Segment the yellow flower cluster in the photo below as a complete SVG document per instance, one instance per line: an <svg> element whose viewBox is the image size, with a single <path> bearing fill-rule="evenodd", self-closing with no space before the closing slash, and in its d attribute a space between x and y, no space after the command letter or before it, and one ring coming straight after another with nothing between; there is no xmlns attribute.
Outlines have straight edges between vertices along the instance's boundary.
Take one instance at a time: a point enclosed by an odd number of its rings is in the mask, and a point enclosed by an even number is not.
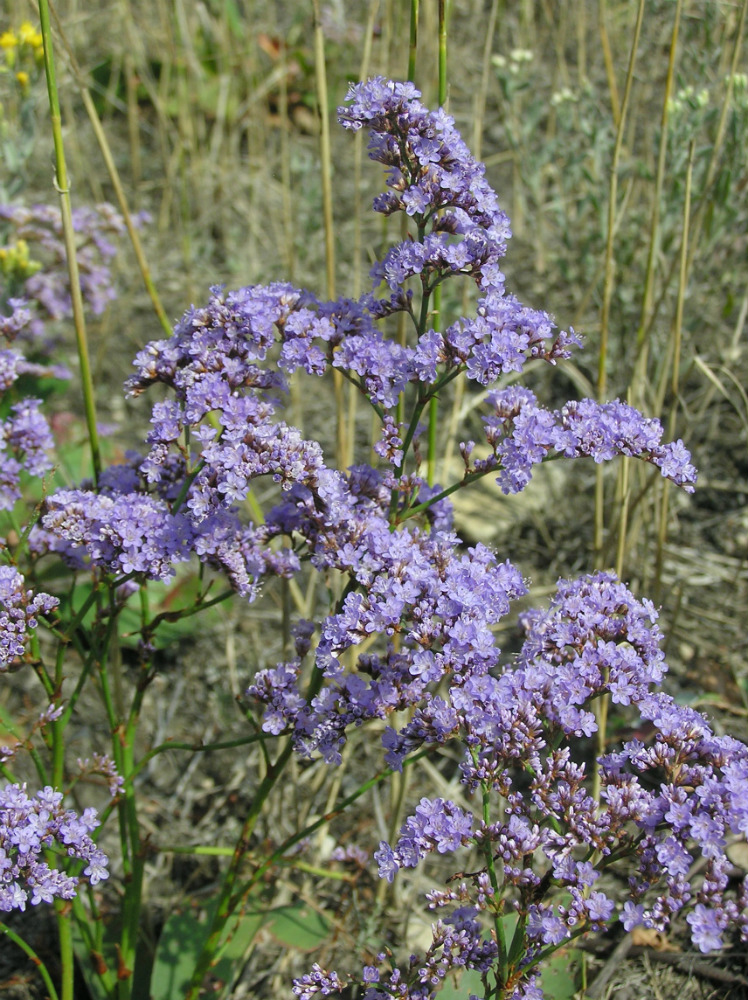
<svg viewBox="0 0 748 1000"><path fill-rule="evenodd" d="M30 258L28 243L22 239L17 242L5 247L0 247L0 273L7 278L19 280L24 280L38 271L42 264Z"/></svg>
<svg viewBox="0 0 748 1000"><path fill-rule="evenodd" d="M0 34L0 51L4 67L0 61L0 68L9 71L15 70L15 78L23 93L27 92L30 82L30 74L29 70L40 65L43 59L43 41L41 33L37 30L31 22L26 21L21 24L17 30L9 29Z"/></svg>

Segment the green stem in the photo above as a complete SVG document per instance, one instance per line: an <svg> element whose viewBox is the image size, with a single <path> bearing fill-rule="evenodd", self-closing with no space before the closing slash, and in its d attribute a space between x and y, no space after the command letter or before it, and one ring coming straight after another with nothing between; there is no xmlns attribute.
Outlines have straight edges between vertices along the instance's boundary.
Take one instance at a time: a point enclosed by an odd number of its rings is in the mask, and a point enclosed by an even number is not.
<svg viewBox="0 0 748 1000"><path fill-rule="evenodd" d="M20 735L8 719L3 718L2 723L3 729L8 733L15 738L32 759L42 786L51 785L50 776L38 752L33 745ZM18 784L19 780L6 765L0 765L0 772L11 784Z"/></svg>
<svg viewBox="0 0 748 1000"><path fill-rule="evenodd" d="M54 903L57 920L59 938L61 969L61 993L60 1000L74 1000L74 957L72 933L72 909L69 902L57 898Z"/></svg>
<svg viewBox="0 0 748 1000"><path fill-rule="evenodd" d="M505 931L500 913L496 910L493 915L494 928L498 950L499 982L501 988L507 982L508 974L508 952ZM486 862L486 867L494 894L494 898L498 901L501 897L492 844L488 837L483 841L482 848ZM486 782L481 782L483 823L487 829L491 822L490 809L490 788ZM479 767L479 759L478 750L473 747L470 751L475 767Z"/></svg>
<svg viewBox="0 0 748 1000"><path fill-rule="evenodd" d="M419 0L411 0L410 9L410 34L409 39L408 72L407 79L413 83L415 80L415 75L417 54L418 38Z"/></svg>
<svg viewBox="0 0 748 1000"><path fill-rule="evenodd" d="M242 896L249 889L274 865L282 862L283 856L298 843L309 837L319 829L341 814L352 804L373 787L393 774L392 769L386 768L379 772L339 802L334 809L326 813L297 833L287 838L255 871L252 876L241 888ZM430 752L428 748L420 751L403 761L403 769L425 756Z"/></svg>
<svg viewBox="0 0 748 1000"><path fill-rule="evenodd" d="M289 736L274 763L270 765L256 792L249 812L245 820L223 880L210 930L196 963L185 1000L198 1000L203 980L209 968L217 960L221 938L227 923L246 890L242 887L237 888L241 864L249 850L249 842L266 801L282 774L293 753L293 738ZM324 678L322 671L315 668L306 691L306 703L310 702L320 691ZM336 611L340 611L349 593L355 590L356 584L351 580L336 603Z"/></svg>
<svg viewBox="0 0 748 1000"><path fill-rule="evenodd" d="M137 942L140 919L145 860L145 855L141 840L138 813L138 802L131 776L136 768L134 757L136 732L142 705L148 685L151 665L146 659L141 665L139 680L134 694L122 737L122 775L125 780L122 790L131 860L130 878L126 887L125 904L123 908L123 929L121 939L121 965L131 974L119 982L119 996L124 1000L130 997L132 984L138 977L134 975L137 958ZM147 622L148 612L147 592L143 589L141 593L141 610L144 621ZM116 614L112 608L113 619Z"/></svg>
<svg viewBox="0 0 748 1000"><path fill-rule="evenodd" d="M83 665L75 687L59 720L63 729L70 718L87 679L91 672L94 662L95 657L90 655L83 659ZM58 648L58 657L64 657L65 646L61 641Z"/></svg>
<svg viewBox="0 0 748 1000"><path fill-rule="evenodd" d="M446 0L439 0L438 15L438 103L442 109L446 103L447 95L447 29ZM436 477L436 459L438 424L438 400L435 393L431 398L429 404L429 418L427 448L427 481L432 487ZM441 315L441 286L437 286L434 292L434 307L435 329L439 330L442 326Z"/></svg>
<svg viewBox="0 0 748 1000"><path fill-rule="evenodd" d="M173 854L194 856L227 857L233 856L234 847L227 847L204 845L158 845L158 852L164 854ZM351 881L351 876L344 872L331 871L294 859L286 859L280 858L274 863L280 867L284 867L315 875L322 878L328 878L338 881Z"/></svg>
<svg viewBox="0 0 748 1000"><path fill-rule="evenodd" d="M90 915L86 908L79 893L72 900L73 913L79 933L88 952L89 966L99 980L101 987L101 993L106 997L114 996L116 989L116 982L113 972L107 967L103 952L103 925L92 888L87 886L87 894L89 899Z"/></svg>
<svg viewBox="0 0 748 1000"><path fill-rule="evenodd" d="M400 523L421 513L428 509L436 503L452 494L489 474L496 474L499 470L499 466L494 466L488 469L467 473L462 480L456 482L443 490L427 501L409 508L397 514L397 523Z"/></svg>
<svg viewBox="0 0 748 1000"><path fill-rule="evenodd" d="M250 839L263 807L269 795L283 771L293 751L293 742L289 738L275 762L268 771L259 786L235 847L218 897L217 904L210 931L197 960L185 1000L198 1000L201 990L203 979L217 956L222 935L235 906L235 889L237 885L241 863L248 852Z"/></svg>
<svg viewBox="0 0 748 1000"><path fill-rule="evenodd" d="M59 996L55 988L47 967L31 946L19 935L4 923L0 921L0 934L6 937L18 946L30 960L43 979L46 988L49 994L50 1000L59 1000Z"/></svg>
<svg viewBox="0 0 748 1000"><path fill-rule="evenodd" d="M137 776L150 762L153 758L162 753L173 750L183 750L193 752L209 752L241 746L274 738L271 734L261 733L252 736L211 744L195 744L187 742L167 742L156 747L141 757L127 776L123 776L122 792L131 786ZM100 818L102 828L118 803L112 801L101 813Z"/></svg>
<svg viewBox="0 0 748 1000"><path fill-rule="evenodd" d="M159 322L167 336L171 336L173 330L159 297L151 275L134 221L128 205L124 190L105 132L83 73L75 58L72 48L66 37L56 10L52 10L56 26L77 84L116 196L131 242L142 278Z"/></svg>
<svg viewBox="0 0 748 1000"><path fill-rule="evenodd" d="M70 289L86 419L92 462L94 484L97 484L101 469L101 457L97 426L93 383L91 373L75 242L68 177L65 158L58 91L54 63L49 5L48 0L39 0L40 23L43 42L45 71L49 100L55 159L55 182L60 198L61 214L70 285Z"/></svg>

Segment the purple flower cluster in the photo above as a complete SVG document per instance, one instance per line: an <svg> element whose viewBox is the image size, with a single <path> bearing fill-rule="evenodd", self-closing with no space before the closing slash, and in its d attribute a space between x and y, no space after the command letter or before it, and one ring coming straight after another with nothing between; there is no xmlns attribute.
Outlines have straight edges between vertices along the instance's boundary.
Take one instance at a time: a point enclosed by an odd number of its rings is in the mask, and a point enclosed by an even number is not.
<svg viewBox="0 0 748 1000"><path fill-rule="evenodd" d="M54 552L71 566L125 588L136 579L169 579L178 564L192 558L226 576L237 593L252 601L266 576L293 577L304 563L343 582L340 600L322 620L295 625L295 657L256 674L248 693L263 707L263 731L289 734L299 755L339 763L350 728L407 713L408 721L383 733L385 760L395 770L415 751L459 743L466 794L483 793L485 807L480 820L445 798L421 800L393 846L382 843L374 858L387 879L434 853L477 852L482 867L457 888L430 894L431 908L453 909L434 925L432 946L401 969L379 954L357 979L366 1000L432 998L452 969L477 969L514 1000L538 998L538 956L578 933L601 930L614 921L663 928L686 906L693 942L704 951L720 945L729 924L748 937L747 888L731 885L725 851L728 835L748 833L748 748L713 734L703 718L656 691L666 671L654 609L607 573L561 582L549 608L524 615L525 641L510 662L496 645L496 627L527 589L518 570L482 545L466 549L451 529L450 493L492 470L505 493L525 488L534 465L551 457L637 456L689 491L696 475L682 442L662 444L662 426L623 403L585 400L549 411L520 385L489 393L485 431L492 455L473 462L473 442L461 444L466 479L442 489L419 476L421 417L429 399L458 374L486 387L534 360L556 363L577 343L574 333L558 333L548 314L526 307L506 291L500 263L511 231L493 191L446 114L425 109L415 88L377 78L352 89L340 121L350 129L369 128L371 156L388 167L388 191L374 203L378 212L406 212L418 231L386 253L371 271L375 290L384 284L387 297L325 302L288 284L212 291L207 305L189 309L168 339L151 343L138 354L127 390L134 397L159 382L167 395L153 406L146 451L104 471L97 482L47 496L28 543L35 558ZM300 369L318 378L337 368L369 399L382 427L374 448L381 467L329 468L321 447L280 418L287 375ZM92 819L62 812L60 795L47 789L31 801L17 787L6 810L11 848L3 847L9 906L26 901L20 878L34 889L33 902L74 891L73 877L30 868L33 851L57 842L90 864L85 873L94 884L106 870L89 837ZM0 431L8 456L0 478L0 507L17 500L19 471L44 472L48 443L35 400L14 407ZM0 669L23 655L28 632L56 600L24 591L20 572L0 569ZM655 735L647 742L633 740L597 761L600 795L593 796L588 739L598 727L591 705L603 694ZM426 328L430 296L440 283L461 275L474 282L480 296L475 315L455 320L442 332ZM524 938L508 957L485 932L484 921L514 909ZM298 998L340 993L352 982L317 967L294 984ZM53 251L54 219L6 213L21 234ZM398 310L410 316L417 334L408 344L393 341L378 322ZM97 756L81 768L105 776L114 795L121 783L109 759ZM52 316L64 292L49 281L32 291ZM261 481L266 502L261 523L248 522L244 507ZM0 385L11 386L20 363L11 351L0 354ZM17 300L4 326L15 337L31 321ZM91 249L106 259L102 233L92 222ZM489 799L503 800L501 820L489 819ZM300 686L305 660L312 664L312 681ZM694 877L691 863L699 853L707 866ZM607 888L618 876L626 882L618 894Z"/></svg>
<svg viewBox="0 0 748 1000"><path fill-rule="evenodd" d="M38 622L37 616L50 614L59 604L58 599L44 593L34 595L32 591L25 589L23 575L12 566L2 565L0 569L0 672L5 672L11 667L22 662L25 655L30 632L36 629Z"/></svg>
<svg viewBox="0 0 748 1000"><path fill-rule="evenodd" d="M497 481L505 494L520 492L530 481L533 465L540 463L553 451L568 457L591 457L597 463L608 461L618 455L640 458L658 468L662 475L692 493L696 479L696 471L682 441L662 444L663 427L658 420L644 417L638 410L618 400L602 404L590 399L567 403L560 411L552 411L540 406L531 390L521 387L512 387L487 394L486 399L495 412L484 419L486 439L493 450L496 466L501 471Z"/></svg>
<svg viewBox="0 0 748 1000"><path fill-rule="evenodd" d="M388 166L388 192L375 199L375 209L386 214L402 210L422 224L438 217L438 227L445 232L464 232L480 225L501 247L511 234L508 218L500 208L494 192L486 180L484 165L475 160L454 125L454 120L441 109L431 112L421 104L419 91L410 83L400 83L378 77L351 87L347 97L350 106L339 108L339 119L343 127L356 131L364 127L370 131L369 157Z"/></svg>
<svg viewBox="0 0 748 1000"><path fill-rule="evenodd" d="M456 537L448 532L390 531L385 517L372 515L355 543L338 547L337 567L350 575L364 592L354 591L344 598L339 611L321 622L314 661L324 678L320 692L307 704L298 687L299 661L258 673L249 694L268 705L263 727L274 733L292 727L297 748L304 756L319 751L329 762L338 762L348 727L421 703L443 678L483 674L498 663L500 653L493 640L492 627L508 613L511 601L526 592L519 572L510 563L499 563L490 551L480 544L463 555L456 547ZM384 650L359 656L355 674L343 671L340 654L374 635L390 638ZM454 712L447 712L444 718L435 717L432 724L449 739L453 728ZM428 704L436 707L441 700L428 698ZM397 648L391 637L399 636Z"/></svg>
<svg viewBox="0 0 748 1000"><path fill-rule="evenodd" d="M226 575L238 594L254 600L260 579L269 573L279 576L289 576L299 570L299 559L288 549L271 548L268 543L275 533L274 528L243 526L233 509L219 510L196 518L188 507L175 511L165 499L149 494L138 471L141 464L138 456L131 456L131 464L111 467L102 477L100 494L91 489L61 490L47 498L39 524L32 529L29 540L31 550L38 555L55 552L72 568L102 571L121 577L141 576L148 579L169 580L174 574L176 564L189 560L194 555L202 563ZM171 478L166 478L161 484L169 494L173 485Z"/></svg>
<svg viewBox="0 0 748 1000"><path fill-rule="evenodd" d="M485 177L485 167L473 158L454 126L454 120L441 110L432 113L420 103L420 93L410 84L393 83L380 77L352 87L348 95L350 106L339 109L340 124L351 129L369 128L371 158L388 166L388 193L376 198L374 208L387 214L401 209L414 218L418 228L418 239L407 239L391 248L371 270L374 288L385 282L392 294L390 309L412 309L404 285L414 277L420 282L422 295L427 296L445 279L458 275L469 276L486 296L479 301L475 319L456 321L444 334L420 329L418 343L395 360L414 373L404 378L425 383L436 382L438 365L467 371L468 377L488 385L506 371L520 371L528 358L543 358L551 363L568 356L570 348L579 342L572 332L553 336L554 322L545 312L525 308L515 297L505 293L505 280L499 266L511 234L509 223ZM375 312L384 306L375 301L368 306Z"/></svg>
<svg viewBox="0 0 748 1000"><path fill-rule="evenodd" d="M11 510L21 495L21 475L24 471L33 476L41 476L53 467L47 452L53 448L54 443L48 423L40 411L41 401L33 398L27 398L11 406L9 416L4 420L0 420L0 510Z"/></svg>
<svg viewBox="0 0 748 1000"><path fill-rule="evenodd" d="M432 942L423 960L414 954L407 969L393 968L387 954L383 952L376 955L372 964L364 967L360 979L349 977L344 981L335 971L328 972L315 963L312 972L294 980L293 993L300 1000L311 1000L316 996L329 996L347 991L357 981L363 991L361 1000L432 1000L450 973L467 967L487 974L496 958L497 948L494 942L483 938L477 909L468 906L457 909L443 920L434 925ZM472 993L466 1000L479 1000Z"/></svg>
<svg viewBox="0 0 748 1000"><path fill-rule="evenodd" d="M107 754L94 753L92 758L78 759L77 764L82 774L92 774L101 776L105 778L110 796L114 798L121 790L124 784L124 779L118 772L114 761Z"/></svg>
<svg viewBox="0 0 748 1000"><path fill-rule="evenodd" d="M104 495L85 490L60 490L47 499L41 523L42 531L35 532L32 545L38 552L46 541L50 549L63 540L62 552L81 567L85 566L84 553L93 564L117 575L141 574L152 579L168 579L174 572L173 563L190 558L189 525L184 515L172 515L165 502L141 493L129 493L113 496Z"/></svg>
<svg viewBox="0 0 748 1000"><path fill-rule="evenodd" d="M454 852L461 846L472 843L472 815L463 811L452 802L440 799L432 800L423 797L415 812L402 827L399 840L394 850L383 842L375 856L379 866L379 876L392 882L398 869L406 867L414 868L422 859L435 850L441 853Z"/></svg>
<svg viewBox="0 0 748 1000"><path fill-rule="evenodd" d="M723 946L728 927L739 931L748 941L748 878L735 888L726 849L729 836L748 836L748 747L729 737L715 737L704 717L657 690L666 669L653 605L636 600L612 575L599 573L576 581L561 581L550 608L525 615L526 638L517 660L497 675L474 670L453 678L446 697L426 698L400 733L390 730L385 738L390 764L399 767L405 755L422 746L457 738L467 747L462 767L465 785L495 790L506 802L504 821L469 827L461 810L449 803L424 800L404 825L397 846L381 845L377 856L381 876L391 880L399 868L414 865L440 842L450 851L471 841L500 864L499 899L511 901L525 924L526 946L516 973L531 973L536 955L582 931L603 929L618 918L627 930L639 925L665 930L684 907L693 944L704 952ZM591 796L591 780L579 738L597 730L590 703L603 693L628 711L636 709L635 726L654 731L647 743L635 738L598 761L602 789L599 801ZM432 905L470 904L493 913L498 903L485 868L459 890L431 896ZM595 885L603 874L620 877L627 890L610 895ZM703 873L693 874L696 857L705 859Z"/></svg>
<svg viewBox="0 0 748 1000"><path fill-rule="evenodd" d="M83 877L91 886L108 877L108 859L90 837L99 824L95 810L87 808L81 816L62 807L63 794L47 786L32 797L28 796L25 785L7 784L0 791L0 911L25 910L28 900L33 905L43 902L51 903L54 898L69 899L74 897L81 877L50 866L46 859L50 850L83 864Z"/></svg>

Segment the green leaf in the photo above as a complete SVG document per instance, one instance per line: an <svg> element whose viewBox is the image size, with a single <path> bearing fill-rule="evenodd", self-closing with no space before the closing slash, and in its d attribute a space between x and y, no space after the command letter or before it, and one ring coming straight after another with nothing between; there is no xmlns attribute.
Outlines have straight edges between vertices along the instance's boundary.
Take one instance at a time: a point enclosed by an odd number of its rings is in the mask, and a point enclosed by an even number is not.
<svg viewBox="0 0 748 1000"><path fill-rule="evenodd" d="M116 976L118 965L117 943L121 935L121 923L116 918L111 924L104 924L100 927L102 939L99 953L93 954L87 945L77 919L73 919L72 924L73 947L78 966L92 1000L111 1000L112 992L112 984L116 983ZM92 932L98 919L87 923ZM110 985L108 989L102 977L108 978ZM141 959L148 956L139 955Z"/></svg>
<svg viewBox="0 0 748 1000"><path fill-rule="evenodd" d="M482 998L484 989L480 973L476 970L468 970L461 973L448 975L438 995L440 1000L466 1000L472 994Z"/></svg>
<svg viewBox="0 0 748 1000"><path fill-rule="evenodd" d="M577 975L581 953L579 950L563 948L543 965L541 972L541 982L544 995L548 1000L571 1000L578 988Z"/></svg>
<svg viewBox="0 0 748 1000"><path fill-rule="evenodd" d="M270 909L249 909L237 921L231 920L224 939L226 943L220 959L211 969L211 977L228 984L237 970L237 964L246 952L260 929L267 930L282 944L304 951L310 951L320 946L329 936L331 924L323 914L302 902ZM174 1000L185 995L199 954L208 937L215 901L204 907L194 907L171 916L164 925L156 950L151 978L150 1000Z"/></svg>
<svg viewBox="0 0 748 1000"><path fill-rule="evenodd" d="M151 978L150 1000L172 1000L185 995L198 957L208 936L215 903L207 907L191 909L181 913L173 914L165 923L156 950ZM263 922L263 913L252 911L244 914L237 922L229 921L229 938L221 958L211 970L212 976L228 982L235 970L235 965L248 948Z"/></svg>
<svg viewBox="0 0 748 1000"><path fill-rule="evenodd" d="M310 951L322 945L330 934L331 925L324 915L307 904L298 903L280 907L266 912L264 925L279 942L304 951Z"/></svg>

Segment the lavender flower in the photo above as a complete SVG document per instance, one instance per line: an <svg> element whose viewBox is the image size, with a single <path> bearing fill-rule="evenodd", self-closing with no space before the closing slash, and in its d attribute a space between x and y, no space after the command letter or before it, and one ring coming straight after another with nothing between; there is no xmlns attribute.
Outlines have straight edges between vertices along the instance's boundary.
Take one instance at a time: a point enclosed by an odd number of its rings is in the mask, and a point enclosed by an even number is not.
<svg viewBox="0 0 748 1000"><path fill-rule="evenodd" d="M591 457L598 463L623 455L640 458L660 469L661 474L692 493L697 475L682 441L662 445L663 428L658 420L644 417L632 407L619 401L601 404L589 399L568 403L559 411L550 411L538 405L535 395L529 389L513 386L487 395L487 400L495 412L484 420L486 436L501 471L497 481L506 494L523 490L531 478L533 466L541 462L554 450L568 457Z"/></svg>
<svg viewBox="0 0 748 1000"><path fill-rule="evenodd" d="M423 857L435 850L441 853L454 852L458 847L472 842L472 816L448 800L422 798L414 816L410 817L402 827L399 840L394 851L383 842L375 858L380 866L380 876L392 882L397 870L404 867L414 868Z"/></svg>
<svg viewBox="0 0 748 1000"><path fill-rule="evenodd" d="M473 158L454 126L454 120L441 110L430 112L420 102L420 92L410 83L398 83L379 77L351 87L347 97L350 106L339 108L339 120L343 127L355 130L369 128L369 157L387 165L390 192L377 198L374 204L375 210L388 214L400 210L420 221L433 218L440 209L439 226L445 231L455 232L478 226L501 246L511 234L507 217L500 209L494 193L485 180L485 167Z"/></svg>
<svg viewBox="0 0 748 1000"><path fill-rule="evenodd" d="M468 828L459 809L454 815L437 799L439 826L450 851L471 840L501 864L500 892L526 921L524 963L582 930L599 931L618 918L628 930L638 925L663 929L686 907L693 942L702 952L721 948L728 925L737 928L748 941L748 887L731 888L726 850L728 835L748 835L748 747L729 737L715 737L704 717L657 691L665 671L654 606L637 600L612 575L599 573L574 582L562 581L549 609L525 615L526 639L517 661L498 675L474 669L452 679L446 698L432 698L422 704L399 734L390 729L385 741L389 760L395 765L416 748L459 737L467 749L462 767L464 783L497 791L506 801L506 821ZM597 727L588 703L604 692L656 728L650 744L635 740L598 760L602 790L599 802L592 797L587 766L574 760L581 735L590 735ZM424 802L405 823L395 848L383 843L376 855L381 876L391 880L401 868L416 865L439 841L427 832ZM457 892L432 895L432 905L444 906L453 901L491 911L496 904L493 893L487 893L482 872ZM595 886L603 871L621 868L629 875L629 896L620 903ZM701 878L690 875L698 854L707 862ZM516 989L530 988L531 979L520 979ZM563 889L567 901L559 903L555 890Z"/></svg>
<svg viewBox="0 0 748 1000"><path fill-rule="evenodd" d="M53 467L47 452L53 447L54 443L47 421L39 411L41 400L28 398L11 406L10 415L6 420L0 420L0 510L10 510L21 495L21 473L25 471L33 476L41 476Z"/></svg>
<svg viewBox="0 0 748 1000"><path fill-rule="evenodd" d="M14 665L23 662L30 633L37 628L38 622L37 616L50 614L59 604L58 599L44 593L35 594L24 587L25 579L13 566L0 566L0 672L4 672Z"/></svg>
<svg viewBox="0 0 748 1000"><path fill-rule="evenodd" d="M154 579L168 579L174 574L174 562L189 559L192 536L189 522L185 515L172 515L164 502L139 493L131 493L111 497L84 490L62 490L47 498L45 512L41 519L42 532L35 531L31 545L38 551L46 544L47 549L60 551L82 566L84 553L93 564L115 574L127 575L135 573Z"/></svg>
<svg viewBox="0 0 748 1000"><path fill-rule="evenodd" d="M108 858L96 846L90 835L99 825L95 810L87 808L80 817L73 810L65 810L62 804L63 794L47 786L29 798L25 785L8 784L0 790L0 911L25 910L27 902L36 905L41 902L52 902L54 898L72 899L82 878L49 866L47 859L49 849L85 864L82 877L93 887L108 876Z"/></svg>
<svg viewBox="0 0 748 1000"><path fill-rule="evenodd" d="M92 758L78 759L77 764L82 774L93 774L103 776L106 780L110 796L114 798L121 790L124 784L124 779L117 771L114 761L106 754L94 753Z"/></svg>

